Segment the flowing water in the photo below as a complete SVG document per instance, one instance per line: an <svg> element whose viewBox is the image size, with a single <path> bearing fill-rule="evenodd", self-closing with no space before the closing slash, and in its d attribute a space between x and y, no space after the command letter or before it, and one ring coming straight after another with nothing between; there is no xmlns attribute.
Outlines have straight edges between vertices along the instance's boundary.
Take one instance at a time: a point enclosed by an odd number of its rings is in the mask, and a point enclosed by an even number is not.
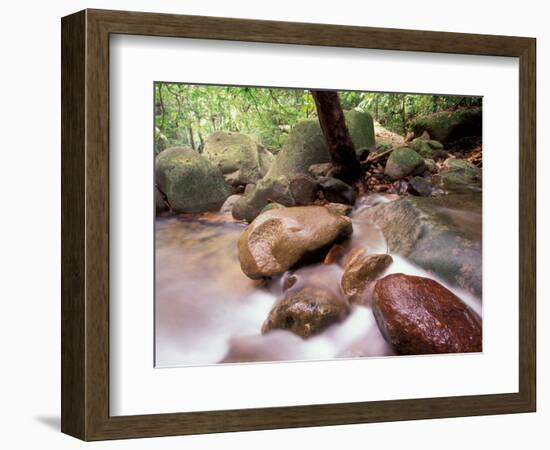
<svg viewBox="0 0 550 450"><path fill-rule="evenodd" d="M354 305L347 320L306 341L286 331L274 331L261 336L260 329L270 310L282 293L282 287L288 272L268 285L248 279L241 271L237 254L237 241L246 224L232 221L230 215L204 214L199 216L184 215L156 219L155 318L155 365L161 367L264 361L327 359L372 356L386 356L395 354L379 333L371 309L367 306ZM387 246L381 231L370 223L360 219L358 212L382 202L395 200L396 196L374 194L361 198L351 216L354 230L348 246L368 248L369 253L387 253ZM311 265L292 271L297 279L296 289L302 284L313 284L337 291L343 269L334 263ZM446 286L481 315L481 302L466 292L449 285L399 256L392 255L394 261L384 274L403 273L433 278Z"/></svg>

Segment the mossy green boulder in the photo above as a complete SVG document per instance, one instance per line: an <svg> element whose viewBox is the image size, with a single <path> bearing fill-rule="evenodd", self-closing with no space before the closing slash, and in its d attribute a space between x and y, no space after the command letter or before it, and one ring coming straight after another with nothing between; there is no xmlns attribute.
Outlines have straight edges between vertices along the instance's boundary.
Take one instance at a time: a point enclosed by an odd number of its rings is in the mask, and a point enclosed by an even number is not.
<svg viewBox="0 0 550 450"><path fill-rule="evenodd" d="M420 138L415 138L410 142L409 146L412 148L424 158L438 158L442 153L444 147L439 141L433 140L427 140Z"/></svg>
<svg viewBox="0 0 550 450"><path fill-rule="evenodd" d="M415 136L420 136L426 131L431 138L445 144L454 142L464 137L475 136L481 136L482 128L482 108L469 108L467 109L460 109L453 111L444 111L424 116L417 117L411 121L410 126Z"/></svg>
<svg viewBox="0 0 550 450"><path fill-rule="evenodd" d="M385 173L391 180L397 180L410 175L417 175L422 173L426 168L424 160L417 152L410 148L406 147L400 147L392 150L385 167Z"/></svg>
<svg viewBox="0 0 550 450"><path fill-rule="evenodd" d="M195 213L207 211L217 211L221 207L225 200L230 194L230 190L226 184L221 171L204 157L193 149L184 147L174 147L162 151L155 159L155 181L157 186L166 196L171 209L179 213Z"/></svg>
<svg viewBox="0 0 550 450"><path fill-rule="evenodd" d="M227 183L232 186L245 185L251 183L255 183L265 175L269 169L275 158L272 154L261 145L248 136L240 133L228 132L223 132L219 131L210 135L206 141L204 146L203 155L210 161L220 169Z"/></svg>
<svg viewBox="0 0 550 450"><path fill-rule="evenodd" d="M256 184L256 188L244 196L234 207L233 216L237 219L251 221L256 217L268 202L277 202L287 206L293 206L297 204L291 193L290 184L292 177L298 174L309 174L309 168L314 165L331 162L331 157L317 118L299 122L292 128L287 141L276 157L265 177ZM345 116L347 125L356 149L374 146L374 130L372 118L368 113L356 111L346 111Z"/></svg>
<svg viewBox="0 0 550 450"><path fill-rule="evenodd" d="M289 176L296 173L307 173L311 165L331 162L330 154L317 119L310 119L299 122L292 128L287 141L277 156L266 177L276 178L280 176ZM353 111L345 111L346 123L356 149L372 147L375 143L373 121L371 115L365 112Z"/></svg>
<svg viewBox="0 0 550 450"><path fill-rule="evenodd" d="M459 190L465 188L476 189L480 187L482 180L482 173L480 169L469 161L461 159L447 159L444 164L444 168L438 175L434 177L436 182L441 185L442 188L449 190Z"/></svg>

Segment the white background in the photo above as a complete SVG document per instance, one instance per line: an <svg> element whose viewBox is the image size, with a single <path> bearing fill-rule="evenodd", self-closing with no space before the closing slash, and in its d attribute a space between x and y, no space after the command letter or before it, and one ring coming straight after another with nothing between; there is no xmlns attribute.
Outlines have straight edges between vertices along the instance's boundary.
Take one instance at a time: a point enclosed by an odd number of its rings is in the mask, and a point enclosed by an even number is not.
<svg viewBox="0 0 550 450"><path fill-rule="evenodd" d="M514 392L518 390L518 267L509 261L518 261L518 205L518 113L507 113L508 105L518 105L518 59L508 58L425 54L353 49L334 49L262 44L124 36L111 37L110 109L111 181L110 325L110 412L114 415L128 415L362 401ZM222 84L328 87L343 89L482 95L483 99L484 184L483 354L388 358L371 358L267 364L251 364L155 369L152 364L154 336L152 312L154 308L153 252L154 242L153 215L153 121L152 88L155 80L197 81ZM507 259L501 258L502 242L507 242ZM347 382L326 390L333 381L343 379ZM509 189L506 202L502 201L502 185ZM507 160L508 172L502 170L502 160Z"/></svg>
<svg viewBox="0 0 550 450"><path fill-rule="evenodd" d="M550 33L543 1L485 3L465 0L444 5L439 1L388 1L369 4L355 1L321 2L280 1L276 2L215 1L75 1L27 2L7 3L0 17L2 54L1 141L3 150L0 177L3 206L0 237L2 261L1 298L5 306L0 327L3 360L0 387L2 432L0 440L4 448L77 448L85 445L59 433L59 319L60 209L59 204L60 146L60 58L59 17L85 7L93 7L347 24L469 32L536 36L538 40L538 103L539 241L538 326L539 412L535 414L485 417L226 434L222 435L152 439L91 444L99 448L272 448L310 446L317 448L331 448L344 445L348 448L382 447L437 448L455 449L492 447L501 448L547 448L549 439L548 434L550 395L545 381L548 377L549 307L543 300L549 297L548 266L549 242L542 230L550 226L548 212L541 207L548 202L549 180L541 175L548 169L549 156L541 150L550 147L550 135L545 125L550 119L548 78L550 74Z"/></svg>

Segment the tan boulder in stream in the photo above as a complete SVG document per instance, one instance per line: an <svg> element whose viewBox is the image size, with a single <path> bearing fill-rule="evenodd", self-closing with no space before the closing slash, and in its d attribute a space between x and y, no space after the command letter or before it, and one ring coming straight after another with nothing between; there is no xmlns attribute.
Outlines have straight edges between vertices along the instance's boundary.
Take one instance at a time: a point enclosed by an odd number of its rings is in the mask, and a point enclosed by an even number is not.
<svg viewBox="0 0 550 450"><path fill-rule="evenodd" d="M333 243L344 239L352 233L352 224L349 218L336 214L321 206L306 206L271 210L261 214L248 226L241 236L238 243L238 251L240 264L243 271L249 278L256 279L280 275L300 261L321 251Z"/></svg>

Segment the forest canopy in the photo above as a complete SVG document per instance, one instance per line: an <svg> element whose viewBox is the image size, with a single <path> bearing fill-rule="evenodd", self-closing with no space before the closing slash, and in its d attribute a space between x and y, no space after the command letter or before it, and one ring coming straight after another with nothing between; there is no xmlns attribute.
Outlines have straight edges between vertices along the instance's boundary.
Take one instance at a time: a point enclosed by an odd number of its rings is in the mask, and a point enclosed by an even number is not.
<svg viewBox="0 0 550 450"><path fill-rule="evenodd" d="M177 83L160 83L155 83L155 154L170 146L188 146L201 152L207 137L215 131L231 131L243 133L254 137L273 153L277 153L285 142L292 126L300 120L316 117L315 103L309 90L302 89L196 85ZM338 91L343 110L356 110L369 112L377 123L400 135L406 134L410 120L418 116L459 107L481 106L481 97L427 95L346 91Z"/></svg>

